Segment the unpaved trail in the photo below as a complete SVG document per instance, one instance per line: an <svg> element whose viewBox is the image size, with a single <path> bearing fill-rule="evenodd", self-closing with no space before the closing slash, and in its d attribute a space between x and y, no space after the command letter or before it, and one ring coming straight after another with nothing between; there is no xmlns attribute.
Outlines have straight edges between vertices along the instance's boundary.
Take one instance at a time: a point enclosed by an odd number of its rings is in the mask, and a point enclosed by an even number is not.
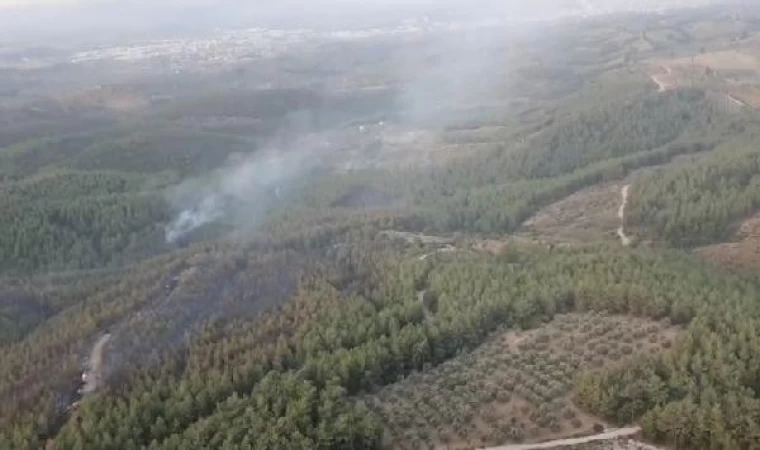
<svg viewBox="0 0 760 450"><path fill-rule="evenodd" d="M617 231L618 235L621 239L621 243L625 246L629 246L631 243L631 238L625 234L624 225L625 211L627 206L629 193L630 185L625 185L621 191L622 201L618 211L618 218L620 219L621 223Z"/></svg>
<svg viewBox="0 0 760 450"><path fill-rule="evenodd" d="M425 299L428 292L428 290L426 289L418 292L418 301L422 308L425 320L430 320L434 317Z"/></svg>
<svg viewBox="0 0 760 450"><path fill-rule="evenodd" d="M591 442L619 439L636 435L641 432L641 428L637 427L631 427L629 428L623 428L595 435L578 438L565 439L552 441L536 444L531 444L509 445L495 447L491 447L484 450L531 450L550 449L560 447L566 447L584 444Z"/></svg>
<svg viewBox="0 0 760 450"><path fill-rule="evenodd" d="M663 74L652 75L651 78L654 83L658 85L658 92L662 93L666 91L668 87L667 83L659 79L660 76L669 76L673 73L669 66L661 66L661 68L667 73Z"/></svg>
<svg viewBox="0 0 760 450"><path fill-rule="evenodd" d="M445 245L445 246L434 251L420 256L419 255L418 260L423 261L437 254L457 251L457 249L454 245L448 244Z"/></svg>
<svg viewBox="0 0 760 450"><path fill-rule="evenodd" d="M91 352L87 365L87 369L83 374L83 380L85 383L81 390L82 394L89 394L95 392L99 387L102 375L104 351L105 347L113 336L109 333L106 333L96 342Z"/></svg>
<svg viewBox="0 0 760 450"><path fill-rule="evenodd" d="M735 105L740 107L743 108L748 106L746 103L733 96L730 92L727 96L729 100L730 101Z"/></svg>

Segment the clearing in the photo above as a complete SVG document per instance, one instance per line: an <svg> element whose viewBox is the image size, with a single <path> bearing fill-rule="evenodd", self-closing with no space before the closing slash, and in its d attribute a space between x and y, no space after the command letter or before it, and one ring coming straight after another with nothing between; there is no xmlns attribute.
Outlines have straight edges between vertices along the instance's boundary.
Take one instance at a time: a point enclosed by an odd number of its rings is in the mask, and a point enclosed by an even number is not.
<svg viewBox="0 0 760 450"><path fill-rule="evenodd" d="M619 212L621 190L624 186L619 183L611 183L589 187L573 194L540 210L537 214L523 224L523 231L528 235L546 242L561 242L578 243L605 240L611 241L618 239L617 231L620 221L615 212Z"/></svg>
<svg viewBox="0 0 760 450"><path fill-rule="evenodd" d="M655 74L651 76L652 81L658 86L658 92L664 92L670 89L675 86L675 84L671 77L672 75L672 70L668 66L662 65L661 68L664 73L659 74Z"/></svg>
<svg viewBox="0 0 760 450"><path fill-rule="evenodd" d="M744 221L736 235L737 241L712 245L699 248L695 250L695 253L705 260L727 270L741 273L756 274L759 267L760 269L760 213Z"/></svg>
<svg viewBox="0 0 760 450"><path fill-rule="evenodd" d="M760 108L760 60L756 55L756 49L749 47L722 51L706 52L687 57L649 61L648 66L651 80L657 85L659 92L682 88L696 88L719 94L734 107L742 108L748 106L755 108Z"/></svg>

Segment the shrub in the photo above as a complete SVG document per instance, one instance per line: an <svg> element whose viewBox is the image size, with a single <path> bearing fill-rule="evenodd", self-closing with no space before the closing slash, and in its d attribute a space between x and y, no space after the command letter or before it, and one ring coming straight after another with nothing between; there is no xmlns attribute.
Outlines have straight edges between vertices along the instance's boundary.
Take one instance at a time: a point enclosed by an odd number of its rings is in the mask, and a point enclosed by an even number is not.
<svg viewBox="0 0 760 450"><path fill-rule="evenodd" d="M503 389L503 390L510 391L510 392L514 390L514 384L511 380L507 379L502 379L500 383L500 384Z"/></svg>
<svg viewBox="0 0 760 450"><path fill-rule="evenodd" d="M496 397L498 401L503 403L507 403L511 400L511 396L509 392L505 390L500 390Z"/></svg>

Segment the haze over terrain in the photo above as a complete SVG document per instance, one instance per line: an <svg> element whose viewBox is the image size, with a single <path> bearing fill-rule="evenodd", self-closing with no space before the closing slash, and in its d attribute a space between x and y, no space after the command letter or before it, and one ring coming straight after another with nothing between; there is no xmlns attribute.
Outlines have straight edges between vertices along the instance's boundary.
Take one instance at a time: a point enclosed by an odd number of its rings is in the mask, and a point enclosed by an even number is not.
<svg viewBox="0 0 760 450"><path fill-rule="evenodd" d="M138 1L0 2L0 449L46 450L231 449L407 449L657 448L747 449L760 447L760 152L760 6L748 2L547 0L525 1L290 1L273 3L224 1Z"/></svg>
<svg viewBox="0 0 760 450"><path fill-rule="evenodd" d="M208 0L22 0L1 0L0 5L4 13L0 16L0 35L5 40L30 40L63 36L83 38L90 42L107 41L129 38L144 38L141 34L148 32L164 37L184 32L197 32L224 27L256 26L279 27L306 27L325 26L347 28L379 25L417 15L425 15L474 19L498 17L509 20L544 20L567 16L592 15L629 11L641 12L696 7L717 4L722 0L540 0L536 1L514 0L503 1L481 0L466 2L459 0L375 0L358 2L354 0L318 0L314 1L288 0L272 4L268 2L242 2L235 0L212 1Z"/></svg>

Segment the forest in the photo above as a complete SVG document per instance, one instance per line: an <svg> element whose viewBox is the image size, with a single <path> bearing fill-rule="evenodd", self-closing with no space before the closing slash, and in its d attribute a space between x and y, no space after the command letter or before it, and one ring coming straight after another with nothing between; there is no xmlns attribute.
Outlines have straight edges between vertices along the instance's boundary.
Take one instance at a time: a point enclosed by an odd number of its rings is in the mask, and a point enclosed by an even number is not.
<svg viewBox="0 0 760 450"><path fill-rule="evenodd" d="M641 229L644 236L660 240L674 246L688 247L729 240L733 237L739 222L755 214L759 205L758 178L758 156L750 136L737 141L724 144L712 154L671 170L658 171L644 177L635 184L631 199L631 208L626 222L633 227Z"/></svg>
<svg viewBox="0 0 760 450"><path fill-rule="evenodd" d="M581 405L625 423L642 418L667 430L657 414L679 416L683 404L714 414L715 426L730 429L733 417L746 417L754 409L737 401L757 383L750 335L734 334L737 322L750 329L758 316L757 287L748 281L721 276L677 253L600 248L557 252L528 248L497 258L476 255L433 262L398 259L403 256L378 249L378 244L358 242L335 255L335 266L322 276L302 281L283 310L252 321L207 327L185 352L173 355L152 371L134 373L122 378L111 394L85 401L75 420L64 427L57 441L58 448L139 448L144 444L159 448L220 448L246 440L266 443L261 448L282 448L303 445L328 448L368 448L379 445L379 428L368 413L346 401L346 396L367 391L446 360L466 349L474 349L497 327L531 328L565 311L594 311L671 320L675 324L690 325L686 335L667 356L639 365L637 370L606 373L580 382L577 393ZM425 284L438 298L435 314L426 316L416 298L416 289ZM8 440L15 449L43 425L30 418ZM736 429L725 439L733 439L742 449L757 430ZM361 274L366 288L342 293L342 286ZM695 444L720 428L701 430L706 435L678 443ZM717 304L724 313L712 314ZM714 397L703 397L714 389ZM690 427L703 422L688 421Z"/></svg>
<svg viewBox="0 0 760 450"><path fill-rule="evenodd" d="M518 27L504 36L493 31L474 53L459 29L419 34L367 35L355 42L338 33L338 41L301 43L283 53L248 54L231 67L219 62L209 73L170 58L165 61L65 63L12 79L19 98L0 100L0 450L263 449L426 449L444 445L465 449L595 433L598 427L641 426L644 440L677 448L745 449L760 448L760 286L755 276L718 269L694 250L706 244L733 244L740 226L760 210L760 157L753 144L760 131L760 114L719 78L752 84L751 74L720 69L725 51L748 56L760 27L760 16L698 11L557 22L540 33ZM562 224L595 210L615 224L582 241L532 234L525 223L542 213ZM662 88L662 66L682 64L670 76L711 57L717 66L685 83ZM84 67L113 86L78 91L86 99L48 93L75 87ZM492 70L476 83L450 82L459 65ZM587 212L551 209L569 196L590 199ZM116 92L133 100L114 109L98 99ZM180 222L179 239L168 238Z"/></svg>

